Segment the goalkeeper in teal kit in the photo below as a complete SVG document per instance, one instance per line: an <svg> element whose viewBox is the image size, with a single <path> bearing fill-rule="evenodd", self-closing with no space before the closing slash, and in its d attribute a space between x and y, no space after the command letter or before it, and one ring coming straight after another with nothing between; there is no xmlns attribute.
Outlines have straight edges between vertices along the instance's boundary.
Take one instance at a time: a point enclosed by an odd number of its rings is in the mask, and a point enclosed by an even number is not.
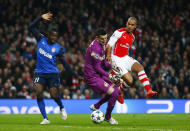
<svg viewBox="0 0 190 131"><path fill-rule="evenodd" d="M35 71L34 79L33 81L37 95L37 102L41 113L44 119L43 120L40 124L49 124L50 122L47 117L45 108L45 104L43 100L43 90L46 86L47 87L49 88L51 97L53 98L55 102L59 105L62 116L62 119L66 120L67 118L67 114L59 96L58 88L60 84L59 71L57 68L56 63L56 59L59 58L65 68L70 71L73 75L73 76L78 77L78 75L74 73L70 66L69 65L65 60L63 56L65 52L65 48L64 48L56 42L58 35L57 31L53 29L52 30L48 32L48 38L39 33L37 29L37 25L40 21L44 20L49 21L52 19L53 14L49 13L45 13L47 14L43 14L40 18L38 18L31 23L30 23L29 27L29 31L34 35L38 42L37 55L37 63Z"/></svg>

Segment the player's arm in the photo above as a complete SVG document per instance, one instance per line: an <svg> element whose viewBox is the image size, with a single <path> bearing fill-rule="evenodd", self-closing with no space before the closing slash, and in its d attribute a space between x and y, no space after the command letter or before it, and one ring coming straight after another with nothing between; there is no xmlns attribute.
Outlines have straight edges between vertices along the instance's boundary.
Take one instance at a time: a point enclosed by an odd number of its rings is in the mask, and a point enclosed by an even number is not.
<svg viewBox="0 0 190 131"><path fill-rule="evenodd" d="M111 63L112 62L111 57L111 53L112 47L108 44L107 43L106 50L106 59Z"/></svg>
<svg viewBox="0 0 190 131"><path fill-rule="evenodd" d="M113 47L114 49L115 44L119 38L121 33L120 33L116 30L110 38L106 47L106 58L110 63L111 61L111 53Z"/></svg>
<svg viewBox="0 0 190 131"><path fill-rule="evenodd" d="M96 71L98 73L103 76L104 76L108 77L109 75L109 73L105 71L104 70L101 65L101 59L100 61L99 56L100 55L96 54L93 56L91 57L95 60L93 60L94 64L94 68ZM92 55L92 54L91 53L91 55Z"/></svg>
<svg viewBox="0 0 190 131"><path fill-rule="evenodd" d="M116 75L114 75L110 74L103 69L101 65L101 61L100 57L98 53L92 51L91 56L92 58L94 63L92 64L94 64L94 68L97 72L98 73L101 75L103 76L101 77L107 77L113 81L114 82L118 81L119 77Z"/></svg>
<svg viewBox="0 0 190 131"><path fill-rule="evenodd" d="M65 69L72 73L72 74L74 77L78 77L78 74L75 73L71 67L66 61L64 57L65 49L66 48L61 48L61 49L58 55L59 57L60 62L61 62Z"/></svg>
<svg viewBox="0 0 190 131"><path fill-rule="evenodd" d="M103 65L106 69L110 70L108 69L111 69L111 66L110 61L109 63L106 59L104 60L103 61Z"/></svg>
<svg viewBox="0 0 190 131"><path fill-rule="evenodd" d="M29 29L28 27L29 30L35 37L38 41L40 40L42 36L38 30L37 27L38 23L43 20L43 19L48 21L51 20L52 16L52 15L49 11L48 13L41 15L42 16L36 19L32 22L29 24Z"/></svg>

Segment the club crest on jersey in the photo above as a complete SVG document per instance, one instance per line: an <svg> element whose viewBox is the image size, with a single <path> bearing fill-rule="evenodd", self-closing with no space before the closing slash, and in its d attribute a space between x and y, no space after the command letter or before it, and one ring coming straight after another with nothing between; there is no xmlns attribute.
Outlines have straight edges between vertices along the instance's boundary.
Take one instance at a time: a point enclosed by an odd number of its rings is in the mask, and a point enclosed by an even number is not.
<svg viewBox="0 0 190 131"><path fill-rule="evenodd" d="M92 51L91 56L94 56L96 54L93 52Z"/></svg>
<svg viewBox="0 0 190 131"><path fill-rule="evenodd" d="M97 59L99 59L99 55L93 52L92 51L91 56L92 56L96 58Z"/></svg>
<svg viewBox="0 0 190 131"><path fill-rule="evenodd" d="M55 52L56 48L52 48L52 52Z"/></svg>

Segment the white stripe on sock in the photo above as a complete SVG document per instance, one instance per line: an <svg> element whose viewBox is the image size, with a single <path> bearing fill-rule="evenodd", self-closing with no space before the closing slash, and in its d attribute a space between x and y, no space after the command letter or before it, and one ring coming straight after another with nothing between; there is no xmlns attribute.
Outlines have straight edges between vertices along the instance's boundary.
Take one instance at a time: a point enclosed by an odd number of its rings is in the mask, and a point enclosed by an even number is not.
<svg viewBox="0 0 190 131"><path fill-rule="evenodd" d="M148 81L147 81L143 82L144 87L145 86L148 85L150 85L150 82Z"/></svg>
<svg viewBox="0 0 190 131"><path fill-rule="evenodd" d="M147 77L146 73L145 75L140 76L139 79L140 80L141 80Z"/></svg>
<svg viewBox="0 0 190 131"><path fill-rule="evenodd" d="M138 76L142 74L145 74L145 71L143 70L139 72L138 71Z"/></svg>

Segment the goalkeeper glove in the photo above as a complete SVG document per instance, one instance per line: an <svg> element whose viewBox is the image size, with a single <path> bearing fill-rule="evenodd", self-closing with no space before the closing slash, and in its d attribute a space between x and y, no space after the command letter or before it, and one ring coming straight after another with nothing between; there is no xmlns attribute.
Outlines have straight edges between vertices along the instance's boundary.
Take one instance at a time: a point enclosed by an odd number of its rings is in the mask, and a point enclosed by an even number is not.
<svg viewBox="0 0 190 131"><path fill-rule="evenodd" d="M114 85L115 83L118 87L119 86L123 83L123 79L122 79L117 75L115 75L109 74L108 78L114 82Z"/></svg>

